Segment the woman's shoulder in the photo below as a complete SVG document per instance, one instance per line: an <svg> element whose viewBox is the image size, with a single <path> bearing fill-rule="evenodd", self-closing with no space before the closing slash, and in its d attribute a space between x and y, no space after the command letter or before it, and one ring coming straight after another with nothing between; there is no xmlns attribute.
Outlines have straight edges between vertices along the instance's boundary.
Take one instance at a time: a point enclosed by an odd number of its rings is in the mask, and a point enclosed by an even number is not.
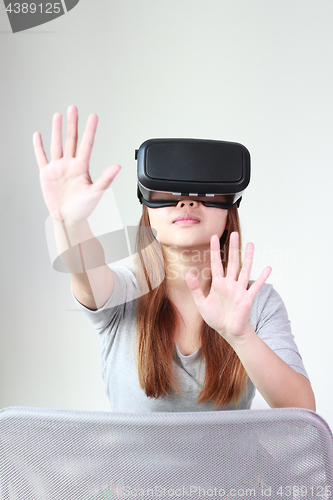
<svg viewBox="0 0 333 500"><path fill-rule="evenodd" d="M124 305L127 303L131 302L137 298L137 282L135 274L135 268L123 265L119 265L111 268L114 278L114 287L113 292L109 299L108 303L106 305L109 307Z"/></svg>
<svg viewBox="0 0 333 500"><path fill-rule="evenodd" d="M129 279L135 286L137 283L136 281L135 268L133 267L122 265L114 267L110 267L115 277L116 276L120 278L118 279L124 279L128 281Z"/></svg>
<svg viewBox="0 0 333 500"><path fill-rule="evenodd" d="M258 328L259 325L269 320L272 321L273 319L286 324L289 321L287 311L284 303L281 297L272 284L265 283L261 288L255 298L252 306L250 319L252 324ZM250 287L251 285L253 282L250 282Z"/></svg>
<svg viewBox="0 0 333 500"><path fill-rule="evenodd" d="M87 308L77 300L72 292L73 297L75 302L80 309L95 322L101 317L103 321L111 315L118 313L123 309L134 302L137 297L137 288L134 268L127 266L117 266L111 268L114 280L114 284L112 292L108 299L103 306L95 310L91 310Z"/></svg>
<svg viewBox="0 0 333 500"><path fill-rule="evenodd" d="M266 283L264 283L257 294L254 300L254 305L255 303L258 307L263 306L268 303L270 304L283 302L281 297L272 284ZM249 283L250 287L254 282L252 279Z"/></svg>

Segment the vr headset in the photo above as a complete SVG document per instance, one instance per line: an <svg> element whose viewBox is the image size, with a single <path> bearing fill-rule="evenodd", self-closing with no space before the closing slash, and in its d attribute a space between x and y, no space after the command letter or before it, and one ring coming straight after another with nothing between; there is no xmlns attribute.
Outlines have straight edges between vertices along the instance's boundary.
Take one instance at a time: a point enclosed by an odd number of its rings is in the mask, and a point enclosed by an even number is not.
<svg viewBox="0 0 333 500"><path fill-rule="evenodd" d="M239 206L243 192L250 182L250 155L248 150L242 145L238 143L212 140L184 139L151 139L144 142L136 152L138 185L137 194L140 202L151 208L157 208L169 206L176 206L181 199L193 199L201 202L206 206L228 209Z"/></svg>

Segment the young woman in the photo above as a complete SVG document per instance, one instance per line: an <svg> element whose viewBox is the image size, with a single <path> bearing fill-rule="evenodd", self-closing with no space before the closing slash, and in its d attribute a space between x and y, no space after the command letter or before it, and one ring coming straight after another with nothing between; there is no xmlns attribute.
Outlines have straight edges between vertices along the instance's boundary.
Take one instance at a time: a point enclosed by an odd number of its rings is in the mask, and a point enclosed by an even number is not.
<svg viewBox="0 0 333 500"><path fill-rule="evenodd" d="M59 253L71 274L72 291L75 301L93 323L101 341L104 379L112 410L121 412L194 411L222 410L250 408L256 387L271 407L301 407L315 410L314 395L291 332L286 310L280 297L266 281L272 269L266 268L255 282L249 282L254 249L251 243L246 246L244 262L240 262L240 230L237 207L230 210L208 207L190 198L182 198L176 206L150 209L144 206L138 233L138 256L135 269L120 267L111 270L105 262L103 248L91 232L87 219L121 168L117 165L109 166L96 182L92 183L89 173L89 164L97 123L96 114L89 117L76 157L78 115L75 106L68 108L67 132L64 152L62 148L62 117L58 112L53 118L51 145L51 162L47 160L39 133L34 134L33 140L44 198L53 220ZM70 245L74 251L64 253ZM151 227L158 233L155 239ZM89 245L81 244L89 240Z"/></svg>

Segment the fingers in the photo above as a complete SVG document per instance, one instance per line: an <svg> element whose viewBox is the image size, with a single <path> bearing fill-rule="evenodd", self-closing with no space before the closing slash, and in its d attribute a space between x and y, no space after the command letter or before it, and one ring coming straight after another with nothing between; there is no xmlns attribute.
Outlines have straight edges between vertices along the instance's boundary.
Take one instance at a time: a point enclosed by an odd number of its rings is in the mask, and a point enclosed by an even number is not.
<svg viewBox="0 0 333 500"><path fill-rule="evenodd" d="M246 247L244 260L243 263L241 271L238 280L240 284L242 284L245 289L248 285L250 277L253 261L254 251L254 247L253 243L248 243Z"/></svg>
<svg viewBox="0 0 333 500"><path fill-rule="evenodd" d="M211 267L212 277L217 276L219 275L223 277L224 275L224 271L221 258L220 244L219 239L217 235L213 235L211 238Z"/></svg>
<svg viewBox="0 0 333 500"><path fill-rule="evenodd" d="M239 267L239 237L238 233L232 233L230 237L229 258L227 274L227 277L237 280L239 284L241 284L243 288L247 289L250 278L253 263L254 251L254 247L253 243L248 243L246 247L244 259L241 270L237 278ZM266 267L259 277L251 286L249 290L251 296L254 298L262 286L268 278L272 270L270 267Z"/></svg>
<svg viewBox="0 0 333 500"><path fill-rule="evenodd" d="M232 232L230 236L229 245L228 265L227 270L226 277L232 279L237 280L239 271L239 236L238 232Z"/></svg>
<svg viewBox="0 0 333 500"><path fill-rule="evenodd" d="M114 164L114 165L109 166L103 173L98 180L95 181L91 188L93 192L103 191L107 189L114 179L116 175L117 175L121 168L120 165L118 165Z"/></svg>
<svg viewBox="0 0 333 500"><path fill-rule="evenodd" d="M51 160L56 160L62 158L63 155L69 157L75 157L78 137L78 112L76 106L69 106L67 113L67 124L64 154L62 147L62 116L59 112L54 114L52 122L51 145ZM78 155L82 159L88 163L89 162L93 145L98 119L97 115L89 115L79 150ZM36 157L40 168L48 163L41 142L40 133L39 136L34 135L34 145Z"/></svg>
<svg viewBox="0 0 333 500"><path fill-rule="evenodd" d="M254 299L254 298L257 294L262 286L266 281L271 273L272 269L271 267L266 267L262 272L258 279L251 285L248 291L249 295Z"/></svg>
<svg viewBox="0 0 333 500"><path fill-rule="evenodd" d="M197 306L200 311L200 309L202 304L205 300L205 296L202 290L198 279L194 274L189 272L185 275L186 282L192 293L192 295Z"/></svg>
<svg viewBox="0 0 333 500"><path fill-rule="evenodd" d="M56 160L62 157L63 153L62 152L62 115L59 113L54 113L52 122L51 145L51 160Z"/></svg>
<svg viewBox="0 0 333 500"><path fill-rule="evenodd" d="M70 157L74 157L76 153L78 134L77 125L78 127L78 112L76 106L69 106L67 113L67 126L66 131L65 150L64 155Z"/></svg>
<svg viewBox="0 0 333 500"><path fill-rule="evenodd" d="M44 150L40 133L36 131L33 135L33 143L35 155L37 162L38 165L40 169L44 168L48 163Z"/></svg>
<svg viewBox="0 0 333 500"><path fill-rule="evenodd" d="M96 114L91 114L88 118L79 148L78 152L78 156L83 160L88 163L90 159L92 148L94 143L94 139L97 126L98 118Z"/></svg>

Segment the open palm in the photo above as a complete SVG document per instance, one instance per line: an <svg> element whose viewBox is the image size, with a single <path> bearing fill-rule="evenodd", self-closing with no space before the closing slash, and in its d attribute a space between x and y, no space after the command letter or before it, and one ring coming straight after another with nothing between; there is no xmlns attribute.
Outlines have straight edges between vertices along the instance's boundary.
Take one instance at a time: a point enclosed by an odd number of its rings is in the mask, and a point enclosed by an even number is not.
<svg viewBox="0 0 333 500"><path fill-rule="evenodd" d="M226 272L224 272L221 255L218 235L211 236L211 265L212 281L209 293L205 296L196 276L190 273L186 274L186 280L198 309L205 322L226 339L230 344L239 339L245 334L249 321L251 308L255 297L271 272L271 268L267 267L253 284L248 287L253 258L254 248L253 244L249 243L246 248L244 263L239 273L239 266L238 233L232 233L230 237L229 260Z"/></svg>
<svg viewBox="0 0 333 500"><path fill-rule="evenodd" d="M67 128L64 152L62 146L62 117L60 113L56 113L53 118L51 142L51 161L48 162L43 146L41 136L37 131L34 135L33 140L35 154L40 171L40 181L44 199L51 216L56 220L65 220L70 223L75 223L87 219L99 201L103 193L108 188L120 168L117 164L109 166L95 183L92 182L89 172L89 164L98 120L97 116L93 114L89 116L76 157L78 113L76 106L69 106L67 117Z"/></svg>

